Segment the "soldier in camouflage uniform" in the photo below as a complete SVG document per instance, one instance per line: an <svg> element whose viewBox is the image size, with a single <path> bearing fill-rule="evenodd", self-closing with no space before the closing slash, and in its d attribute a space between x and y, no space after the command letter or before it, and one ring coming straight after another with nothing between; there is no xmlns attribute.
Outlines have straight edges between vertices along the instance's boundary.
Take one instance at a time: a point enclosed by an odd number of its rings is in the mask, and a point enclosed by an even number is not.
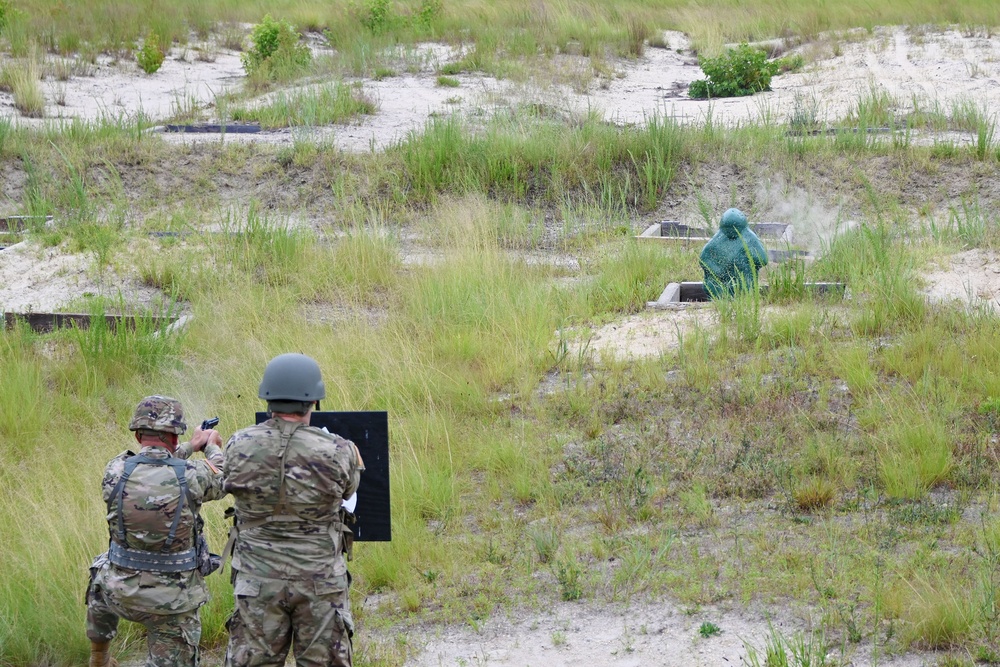
<svg viewBox="0 0 1000 667"><path fill-rule="evenodd" d="M142 448L137 456L129 450L109 461L102 483L111 538L108 552L94 560L87 595L87 634L92 643L90 667L110 667L118 663L109 656L109 642L115 637L120 617L146 626L149 647L146 667L197 666L201 627L198 609L208 598L202 572L209 572L207 545L199 538L201 521L198 513L203 502L222 498L222 441L217 431L197 429L191 441L178 446L178 436L186 430L181 403L173 398L152 395L139 402L129 428ZM207 461L185 461L195 451L204 451Z"/></svg>
<svg viewBox="0 0 1000 667"><path fill-rule="evenodd" d="M226 445L223 488L235 497L235 548L233 557L235 609L227 624L230 634L226 667L283 665L291 646L298 667L351 666L353 625L348 594L348 573L344 555L346 527L342 521L341 504L356 491L364 464L354 443L308 425L312 409L326 394L319 367L313 359L300 354L286 354L275 358L266 367L258 396L267 401L271 420L235 433Z"/></svg>

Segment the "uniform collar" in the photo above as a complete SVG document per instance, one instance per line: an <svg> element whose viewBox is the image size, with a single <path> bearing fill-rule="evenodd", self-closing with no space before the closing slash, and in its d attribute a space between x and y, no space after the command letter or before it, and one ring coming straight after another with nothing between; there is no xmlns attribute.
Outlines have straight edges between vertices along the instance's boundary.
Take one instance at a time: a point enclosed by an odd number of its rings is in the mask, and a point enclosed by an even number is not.
<svg viewBox="0 0 1000 667"><path fill-rule="evenodd" d="M155 446L144 446L141 450L139 454L150 458L163 459L169 458L172 456L166 448Z"/></svg>

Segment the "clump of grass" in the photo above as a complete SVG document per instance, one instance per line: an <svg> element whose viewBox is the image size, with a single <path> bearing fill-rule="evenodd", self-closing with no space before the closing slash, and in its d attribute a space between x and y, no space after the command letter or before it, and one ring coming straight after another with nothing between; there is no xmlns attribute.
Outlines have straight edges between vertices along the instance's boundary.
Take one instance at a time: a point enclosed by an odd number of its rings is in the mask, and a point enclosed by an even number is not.
<svg viewBox="0 0 1000 667"><path fill-rule="evenodd" d="M744 640L744 646L747 652L745 660L748 667L821 667L826 664L826 647L824 639L821 634L814 633L806 634L798 633L790 638L784 636L771 625L761 656L761 650Z"/></svg>
<svg viewBox="0 0 1000 667"><path fill-rule="evenodd" d="M244 121L259 121L263 127L270 128L304 126L318 126L344 122L359 115L376 113L376 104L365 96L358 88L341 83L335 83L313 87L288 93L280 92L266 105L231 108L230 113L233 120Z"/></svg>
<svg viewBox="0 0 1000 667"><path fill-rule="evenodd" d="M15 108L23 115L30 118L40 118L44 116L45 108L45 99L40 84L40 79L37 61L32 56L10 64L0 74L0 79L3 83L1 87L10 91L13 95Z"/></svg>
<svg viewBox="0 0 1000 667"><path fill-rule="evenodd" d="M926 414L915 405L910 408L898 407L895 411L892 404L885 404L883 408L894 411L882 416L883 424L879 431L879 471L888 497L915 499L922 497L929 489L946 479L953 466L953 457L950 439L944 424L938 419Z"/></svg>
<svg viewBox="0 0 1000 667"><path fill-rule="evenodd" d="M794 491L794 499L797 507L803 511L812 511L830 506L834 501L836 494L836 488L832 482L822 476L810 476L798 483Z"/></svg>
<svg viewBox="0 0 1000 667"><path fill-rule="evenodd" d="M908 588L905 592L905 602L902 609L902 619L905 623L904 638L909 643L933 650L948 649L958 646L975 632L977 620L972 600L964 588L957 590L954 584L942 577L922 575L912 578L907 582Z"/></svg>
<svg viewBox="0 0 1000 667"><path fill-rule="evenodd" d="M535 549L536 554L540 562L544 564L552 561L559 547L561 540L561 535L557 526L551 522L547 521L542 523L536 524L528 527L527 533Z"/></svg>
<svg viewBox="0 0 1000 667"><path fill-rule="evenodd" d="M457 78L448 76L440 75L442 76L438 76L436 82L439 87L445 87L456 88L460 86L461 84Z"/></svg>
<svg viewBox="0 0 1000 667"><path fill-rule="evenodd" d="M700 483L696 483L689 489L681 492L680 497L681 506L685 513L689 515L698 526L709 526L714 525L717 521L712 503L708 496L705 485Z"/></svg>
<svg viewBox="0 0 1000 667"><path fill-rule="evenodd" d="M655 299L670 280L673 268L678 266L678 257L663 252L661 248L628 240L618 248L618 252L610 253L598 261L596 277L589 290L588 301L593 313L630 313L642 310L647 302Z"/></svg>

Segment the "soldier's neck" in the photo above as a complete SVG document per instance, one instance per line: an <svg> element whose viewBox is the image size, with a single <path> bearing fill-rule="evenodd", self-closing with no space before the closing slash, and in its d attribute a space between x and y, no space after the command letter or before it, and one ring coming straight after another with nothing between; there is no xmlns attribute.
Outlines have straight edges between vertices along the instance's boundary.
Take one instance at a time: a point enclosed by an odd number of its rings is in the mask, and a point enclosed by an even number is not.
<svg viewBox="0 0 1000 667"><path fill-rule="evenodd" d="M144 436L137 439L139 443L142 447L156 447L164 449L170 454L173 455L176 450L176 443L166 443L155 437L151 436Z"/></svg>

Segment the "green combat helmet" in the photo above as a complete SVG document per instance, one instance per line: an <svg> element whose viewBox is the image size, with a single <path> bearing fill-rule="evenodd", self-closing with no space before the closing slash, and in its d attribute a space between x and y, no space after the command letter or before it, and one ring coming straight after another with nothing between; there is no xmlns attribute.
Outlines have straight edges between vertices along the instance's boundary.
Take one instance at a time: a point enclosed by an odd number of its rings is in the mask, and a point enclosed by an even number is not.
<svg viewBox="0 0 1000 667"><path fill-rule="evenodd" d="M737 289L743 290L756 289L758 270L768 263L768 255L761 241L748 225L746 216L739 209L731 208L724 213L721 219L719 230L703 249L700 255L700 263L703 269L705 288L712 299L731 297Z"/></svg>
<svg viewBox="0 0 1000 667"><path fill-rule="evenodd" d="M154 395L143 398L136 408L134 415L129 425L130 431L144 430L183 434L186 430L182 406L179 400L170 397Z"/></svg>
<svg viewBox="0 0 1000 667"><path fill-rule="evenodd" d="M325 398L325 388L318 363L306 355L295 353L287 353L274 358L270 361L265 369L259 388L259 398L267 400L269 412L298 412L306 409L313 403Z"/></svg>

